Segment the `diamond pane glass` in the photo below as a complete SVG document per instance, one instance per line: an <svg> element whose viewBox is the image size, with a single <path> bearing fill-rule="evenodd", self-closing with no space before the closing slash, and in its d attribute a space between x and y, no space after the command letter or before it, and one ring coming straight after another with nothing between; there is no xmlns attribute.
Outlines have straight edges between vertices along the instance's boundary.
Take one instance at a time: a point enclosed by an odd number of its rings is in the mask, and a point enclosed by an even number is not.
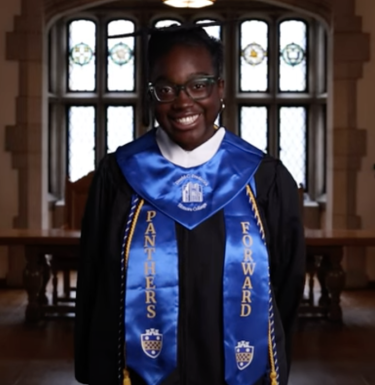
<svg viewBox="0 0 375 385"><path fill-rule="evenodd" d="M306 58L307 36L307 30L306 23L301 21L291 20L280 23L280 28L280 71L279 86L281 91L306 91L307 83L307 67Z"/></svg>
<svg viewBox="0 0 375 385"><path fill-rule="evenodd" d="M133 36L121 38L110 38L113 36L124 34L133 33L135 29L134 22L127 20L115 20L108 23L108 38L107 47L108 51L107 72L107 86L109 91L133 91L135 86L135 68L134 51L135 39Z"/></svg>
<svg viewBox="0 0 375 385"><path fill-rule="evenodd" d="M267 152L267 148L268 144L267 142L268 122L268 114L267 107L241 107L240 114L240 129L241 137L245 140L261 150Z"/></svg>
<svg viewBox="0 0 375 385"><path fill-rule="evenodd" d="M95 108L92 106L87 106L83 107L74 106L69 108L68 113L68 171L69 179L74 182L84 176L95 168Z"/></svg>
<svg viewBox="0 0 375 385"><path fill-rule="evenodd" d="M109 106L107 109L107 152L114 152L118 147L130 142L134 140L134 108L131 106Z"/></svg>
<svg viewBox="0 0 375 385"><path fill-rule="evenodd" d="M69 28L69 36L68 40L69 52L69 66L68 87L70 91L94 91L96 84L96 25L94 22L87 20L77 20L70 23Z"/></svg>
<svg viewBox="0 0 375 385"><path fill-rule="evenodd" d="M306 186L306 133L307 112L305 107L280 107L280 158L292 175L297 183Z"/></svg>
<svg viewBox="0 0 375 385"><path fill-rule="evenodd" d="M180 25L181 23L179 21L171 19L166 19L164 20L160 20L155 23L155 28L165 28L170 26L174 24Z"/></svg>
<svg viewBox="0 0 375 385"><path fill-rule="evenodd" d="M210 26L204 27L204 28L209 35L219 40L221 40L221 27L218 25L213 25L215 26ZM216 21L214 20L206 19L204 20L200 20L195 23L199 24L212 23Z"/></svg>
<svg viewBox="0 0 375 385"><path fill-rule="evenodd" d="M249 20L251 21L246 21L241 24L241 50L240 73L240 90L258 92L267 91L268 87L268 25L266 22L257 20Z"/></svg>

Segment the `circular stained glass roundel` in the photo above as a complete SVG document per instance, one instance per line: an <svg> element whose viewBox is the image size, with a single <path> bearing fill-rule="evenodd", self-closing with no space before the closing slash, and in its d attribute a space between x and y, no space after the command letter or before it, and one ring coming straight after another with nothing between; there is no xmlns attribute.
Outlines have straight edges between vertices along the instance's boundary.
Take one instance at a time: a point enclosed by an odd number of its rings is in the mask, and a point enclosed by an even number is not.
<svg viewBox="0 0 375 385"><path fill-rule="evenodd" d="M72 48L70 54L71 60L76 64L83 66L89 64L92 59L94 55L94 53L90 46L84 43L79 43Z"/></svg>
<svg viewBox="0 0 375 385"><path fill-rule="evenodd" d="M292 43L285 46L281 53L282 57L286 64L293 66L296 66L302 63L305 57L305 52L302 48L302 47L295 43Z"/></svg>
<svg viewBox="0 0 375 385"><path fill-rule="evenodd" d="M246 62L249 64L254 66L262 63L266 56L266 52L261 45L260 45L256 43L252 43L248 45L247 45L245 49L242 51L242 55Z"/></svg>
<svg viewBox="0 0 375 385"><path fill-rule="evenodd" d="M130 61L133 56L133 52L129 46L124 43L120 42L113 46L109 53L110 58L111 58L114 63L121 66L126 64Z"/></svg>

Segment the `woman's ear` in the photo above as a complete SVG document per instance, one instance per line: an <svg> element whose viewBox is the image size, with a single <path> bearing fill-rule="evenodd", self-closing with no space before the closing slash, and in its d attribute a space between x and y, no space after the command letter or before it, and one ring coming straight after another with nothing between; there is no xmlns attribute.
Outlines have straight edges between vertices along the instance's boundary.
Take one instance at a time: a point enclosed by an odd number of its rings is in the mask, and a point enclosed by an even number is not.
<svg viewBox="0 0 375 385"><path fill-rule="evenodd" d="M218 80L218 88L220 99L223 99L224 97L225 82L224 79L220 78Z"/></svg>

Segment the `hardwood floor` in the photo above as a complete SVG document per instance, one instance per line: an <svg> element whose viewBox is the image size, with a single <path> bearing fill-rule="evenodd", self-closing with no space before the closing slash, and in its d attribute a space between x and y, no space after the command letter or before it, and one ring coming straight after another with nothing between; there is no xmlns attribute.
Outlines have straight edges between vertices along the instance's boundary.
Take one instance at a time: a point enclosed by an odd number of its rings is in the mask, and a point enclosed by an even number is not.
<svg viewBox="0 0 375 385"><path fill-rule="evenodd" d="M344 325L340 328L325 322L312 320L301 322L295 337L293 362L289 385L375 385L375 291L348 291L343 295ZM48 319L36 326L32 326L24 324L24 309L26 302L26 296L23 290L0 290L0 385L78 385L73 376L73 345L72 341L73 325L72 319Z"/></svg>

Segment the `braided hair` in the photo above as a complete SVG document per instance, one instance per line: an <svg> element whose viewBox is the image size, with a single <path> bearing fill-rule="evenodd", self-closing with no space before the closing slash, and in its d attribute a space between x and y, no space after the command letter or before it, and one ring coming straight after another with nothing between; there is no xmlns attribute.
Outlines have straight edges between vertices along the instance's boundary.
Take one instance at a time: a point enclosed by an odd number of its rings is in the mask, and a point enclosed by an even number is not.
<svg viewBox="0 0 375 385"><path fill-rule="evenodd" d="M156 63L159 59L170 52L175 46L182 45L194 47L202 47L206 48L210 55L212 60L212 64L217 76L222 76L224 59L223 46L221 41L207 34L206 30L202 27L196 24L187 24L180 26L176 24L165 28L155 29L152 32L148 44L148 70L150 74Z"/></svg>

